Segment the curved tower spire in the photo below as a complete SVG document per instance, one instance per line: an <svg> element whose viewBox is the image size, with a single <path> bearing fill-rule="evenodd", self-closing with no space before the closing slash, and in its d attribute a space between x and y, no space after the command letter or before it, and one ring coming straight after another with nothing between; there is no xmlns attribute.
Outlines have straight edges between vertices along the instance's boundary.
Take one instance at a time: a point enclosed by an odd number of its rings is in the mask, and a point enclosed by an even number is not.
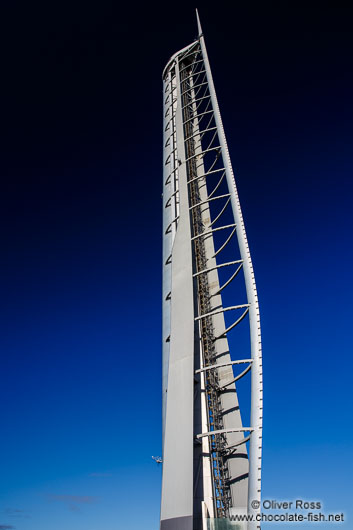
<svg viewBox="0 0 353 530"><path fill-rule="evenodd" d="M214 528L237 513L258 513L251 501L260 501L261 490L262 370L259 309L253 269L234 177L199 17L196 9L199 38L172 56L163 71L164 125L163 227L163 467L161 513L161 530L203 530ZM260 528L259 523L251 523L248 528Z"/></svg>

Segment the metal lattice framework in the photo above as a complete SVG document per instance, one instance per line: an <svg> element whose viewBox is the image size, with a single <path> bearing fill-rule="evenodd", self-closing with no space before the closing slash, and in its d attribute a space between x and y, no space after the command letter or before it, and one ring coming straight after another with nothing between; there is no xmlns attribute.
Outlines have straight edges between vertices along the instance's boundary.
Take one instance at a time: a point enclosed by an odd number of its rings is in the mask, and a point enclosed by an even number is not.
<svg viewBox="0 0 353 530"><path fill-rule="evenodd" d="M199 19L199 39L170 58L164 72L164 170L163 213L164 223L163 266L163 471L161 521L161 529L205 529L208 520L228 518L236 508L255 513L250 501L261 499L262 373L260 323L255 280L239 200ZM238 401L236 384L244 378L251 389L250 426L243 427ZM237 343L230 336L246 325L250 331L249 352L245 357L234 358L230 346ZM234 292L243 297L228 305L223 301L234 300ZM243 290L235 288L236 283L243 286Z"/></svg>

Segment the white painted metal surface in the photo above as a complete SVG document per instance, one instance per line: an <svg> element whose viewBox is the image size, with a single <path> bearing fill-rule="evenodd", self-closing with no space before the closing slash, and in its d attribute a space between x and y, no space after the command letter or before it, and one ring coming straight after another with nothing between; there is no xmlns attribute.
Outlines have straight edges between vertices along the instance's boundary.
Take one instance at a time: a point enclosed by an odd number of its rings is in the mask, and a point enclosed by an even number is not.
<svg viewBox="0 0 353 530"><path fill-rule="evenodd" d="M199 39L172 56L163 72L164 90L163 284L163 468L161 514L161 530L203 530L207 528L207 519L226 518L233 509L254 512L250 502L261 498L262 369L259 309L253 269L238 196L201 27L198 17ZM246 379L247 372L251 372L251 406L250 427L243 427L236 384ZM249 351L233 360L239 353L230 351L228 339L241 326L249 327ZM232 305L224 306L222 298L224 293L230 293L235 282L244 282L247 300L235 300ZM218 275L236 266L227 279L220 282ZM248 364L243 371L232 372L243 363ZM260 528L260 524L251 524L249 528ZM233 320L227 323L228 315L234 315ZM224 234L223 243L215 241ZM250 439L249 457L246 445Z"/></svg>
<svg viewBox="0 0 353 530"><path fill-rule="evenodd" d="M218 131L219 139L225 160L226 175L231 196L231 202L235 221L238 226L237 235L241 256L244 262L243 266L249 307L250 330L251 340L251 353L253 361L251 373L251 425L253 430L250 440L249 500L248 512L254 514L259 513L252 508L252 500L261 501L261 476L262 442L263 399L262 392L262 353L260 319L259 307L254 272L240 204L226 139L210 67L199 17L197 12L198 27L202 51L206 69L208 83ZM258 523L250 526L260 528Z"/></svg>

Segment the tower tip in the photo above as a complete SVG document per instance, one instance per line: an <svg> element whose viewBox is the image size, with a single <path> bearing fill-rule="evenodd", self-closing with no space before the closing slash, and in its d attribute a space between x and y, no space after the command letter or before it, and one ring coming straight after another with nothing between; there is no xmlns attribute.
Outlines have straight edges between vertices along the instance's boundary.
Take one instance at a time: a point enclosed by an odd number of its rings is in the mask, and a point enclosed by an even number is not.
<svg viewBox="0 0 353 530"><path fill-rule="evenodd" d="M199 15L198 10L196 7L196 14L198 30L198 36L200 37L202 34L202 29Z"/></svg>

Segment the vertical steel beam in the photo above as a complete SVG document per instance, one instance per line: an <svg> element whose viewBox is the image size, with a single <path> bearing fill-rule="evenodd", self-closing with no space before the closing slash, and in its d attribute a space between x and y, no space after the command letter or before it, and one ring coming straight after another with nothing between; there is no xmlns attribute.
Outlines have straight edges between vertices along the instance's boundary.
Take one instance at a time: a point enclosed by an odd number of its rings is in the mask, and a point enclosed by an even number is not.
<svg viewBox="0 0 353 530"><path fill-rule="evenodd" d="M175 117L176 145L178 156L178 176L179 218L173 244L171 264L171 287L172 295L170 301L171 322L170 327L170 347L168 363L168 375L163 454L163 467L161 513L161 530L192 530L193 526L193 409L194 383L194 311L190 217L189 212L188 190L183 137L183 127L181 109L180 92L177 90L177 101ZM179 67L175 63L175 77L179 79Z"/></svg>

